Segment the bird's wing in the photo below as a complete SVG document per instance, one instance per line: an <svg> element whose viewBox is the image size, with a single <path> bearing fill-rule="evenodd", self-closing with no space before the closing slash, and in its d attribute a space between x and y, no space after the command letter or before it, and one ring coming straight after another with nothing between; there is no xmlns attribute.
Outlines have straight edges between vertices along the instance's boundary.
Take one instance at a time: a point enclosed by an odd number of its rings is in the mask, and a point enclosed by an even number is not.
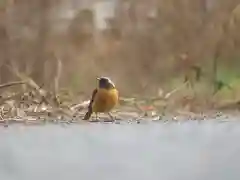
<svg viewBox="0 0 240 180"><path fill-rule="evenodd" d="M83 119L86 120L87 120L91 117L92 111L92 106L95 99L95 97L97 93L98 90L96 89L95 88L92 94L92 95L88 108L88 110Z"/></svg>

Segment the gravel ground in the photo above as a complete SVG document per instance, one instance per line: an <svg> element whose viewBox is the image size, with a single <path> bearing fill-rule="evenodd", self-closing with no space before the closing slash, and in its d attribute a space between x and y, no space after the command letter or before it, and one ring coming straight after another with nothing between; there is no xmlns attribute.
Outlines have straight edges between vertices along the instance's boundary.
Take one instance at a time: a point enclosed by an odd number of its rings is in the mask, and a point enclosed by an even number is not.
<svg viewBox="0 0 240 180"><path fill-rule="evenodd" d="M221 115L205 120L201 118L193 121L165 121L174 117L163 118L164 121L141 121L143 123L138 124L134 121L131 123L127 122L118 124L114 123L102 123L66 124L34 126L12 125L7 128L0 127L0 180L112 180L204 180L240 180L240 146L239 142L240 134L240 122L238 117L232 117L229 115Z"/></svg>

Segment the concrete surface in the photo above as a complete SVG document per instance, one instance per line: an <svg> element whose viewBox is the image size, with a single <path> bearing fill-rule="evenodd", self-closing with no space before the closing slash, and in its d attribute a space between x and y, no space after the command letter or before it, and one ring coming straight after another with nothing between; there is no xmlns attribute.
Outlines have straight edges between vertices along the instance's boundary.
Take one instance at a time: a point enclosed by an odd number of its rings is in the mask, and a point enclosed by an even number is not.
<svg viewBox="0 0 240 180"><path fill-rule="evenodd" d="M19 125L11 126L8 128L0 127L0 180L136 180L240 180L240 145L239 141L240 137L240 125L239 121L225 122L208 121L188 121L181 123L170 122L166 123L124 124L98 124L66 125L68 126L54 125L36 126L28 127Z"/></svg>

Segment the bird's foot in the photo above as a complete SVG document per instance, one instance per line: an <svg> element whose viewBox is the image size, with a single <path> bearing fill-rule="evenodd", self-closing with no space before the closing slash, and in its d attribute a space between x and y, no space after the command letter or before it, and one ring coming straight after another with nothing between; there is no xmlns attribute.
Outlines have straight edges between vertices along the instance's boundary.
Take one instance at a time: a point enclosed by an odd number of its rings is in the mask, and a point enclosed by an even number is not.
<svg viewBox="0 0 240 180"><path fill-rule="evenodd" d="M100 119L97 114L96 114L95 118L93 118L89 121L92 122L99 122L100 120Z"/></svg>
<svg viewBox="0 0 240 180"><path fill-rule="evenodd" d="M112 115L109 111L108 114L110 118L110 121L115 122L117 119L117 117Z"/></svg>

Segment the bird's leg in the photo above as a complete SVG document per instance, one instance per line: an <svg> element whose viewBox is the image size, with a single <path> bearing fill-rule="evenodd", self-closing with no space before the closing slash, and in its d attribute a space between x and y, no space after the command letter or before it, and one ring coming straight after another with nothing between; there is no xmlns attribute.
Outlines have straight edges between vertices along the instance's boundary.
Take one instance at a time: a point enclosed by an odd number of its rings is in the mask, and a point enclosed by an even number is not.
<svg viewBox="0 0 240 180"><path fill-rule="evenodd" d="M98 121L98 113L95 113L95 121Z"/></svg>
<svg viewBox="0 0 240 180"><path fill-rule="evenodd" d="M109 112L107 113L112 121L116 120L115 119L115 117Z"/></svg>

